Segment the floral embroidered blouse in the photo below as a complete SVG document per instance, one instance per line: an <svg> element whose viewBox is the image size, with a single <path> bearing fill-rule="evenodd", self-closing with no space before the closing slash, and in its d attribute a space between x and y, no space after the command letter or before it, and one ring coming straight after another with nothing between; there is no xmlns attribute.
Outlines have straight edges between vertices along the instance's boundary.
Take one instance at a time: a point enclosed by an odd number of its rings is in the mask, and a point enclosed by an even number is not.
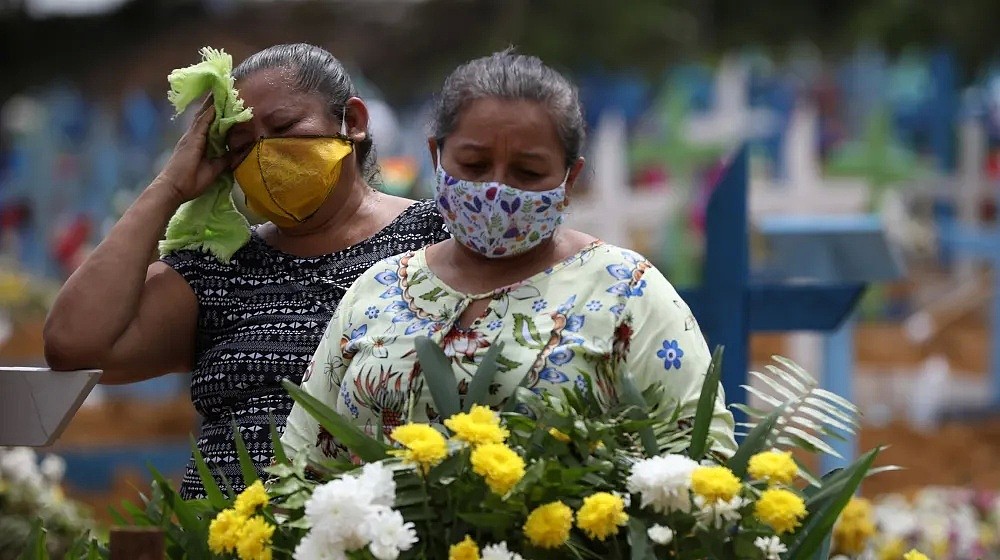
<svg viewBox="0 0 1000 560"><path fill-rule="evenodd" d="M637 253L597 241L571 257L519 283L484 294L464 294L448 286L428 268L423 249L383 260L358 278L337 308L301 385L310 394L354 421L371 435L380 421L387 433L403 422L441 422L423 381L414 348L417 336L427 336L439 343L451 361L461 395L487 350L499 341L505 344L491 394L493 406L501 406L527 373L527 388L537 391L585 381L580 371L591 375L599 398L606 404L616 398L612 376L629 370L641 391L654 384L662 384L666 407L681 407L681 417L693 417L711 355L692 312L661 273ZM293 407L281 442L293 452L307 451L313 459L338 455L345 450L299 405ZM716 450L727 453L735 450L732 414L725 408L721 387L711 432ZM489 298L488 310L466 329L459 328L457 321L470 302Z"/></svg>

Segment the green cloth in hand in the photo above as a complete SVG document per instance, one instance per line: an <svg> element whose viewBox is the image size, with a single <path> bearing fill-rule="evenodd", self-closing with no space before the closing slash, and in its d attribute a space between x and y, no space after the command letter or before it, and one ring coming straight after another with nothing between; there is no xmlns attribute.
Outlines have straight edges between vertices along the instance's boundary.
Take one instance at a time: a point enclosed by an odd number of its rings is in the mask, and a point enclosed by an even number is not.
<svg viewBox="0 0 1000 560"><path fill-rule="evenodd" d="M234 253L250 239L249 221L235 208L231 194L234 181L232 171L224 170L202 196L181 205L168 224L165 237L159 244L160 256L184 249L202 250L210 253L223 262L228 262ZM207 154L208 158L216 158L226 154L225 140L227 132L234 124L250 120L252 116L251 108L245 108L234 87L231 56L222 50L205 47L200 52L202 59L201 63L172 71L167 78L171 88L168 98L179 115L190 104L211 93L215 110L215 117L208 131Z"/></svg>

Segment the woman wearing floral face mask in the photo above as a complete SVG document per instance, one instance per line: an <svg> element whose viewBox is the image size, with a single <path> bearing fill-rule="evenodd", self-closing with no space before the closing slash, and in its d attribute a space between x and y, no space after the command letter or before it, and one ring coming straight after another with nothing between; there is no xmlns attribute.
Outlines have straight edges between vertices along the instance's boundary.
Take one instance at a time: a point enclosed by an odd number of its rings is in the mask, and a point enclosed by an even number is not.
<svg viewBox="0 0 1000 560"><path fill-rule="evenodd" d="M302 387L370 431L381 422L386 432L404 421L439 421L413 351L416 336L427 336L440 344L451 361L461 392L490 346L504 344L491 404L500 406L523 377L531 390L555 390L584 381L580 371L591 375L602 401L614 400L612 377L628 370L641 388L662 385L665 407L680 407L683 416L693 416L711 354L691 312L662 274L640 255L559 225L572 189L583 168L584 125L575 87L539 60L507 51L469 62L451 73L439 97L429 148L437 170L436 202L454 238L382 261L360 277L345 296L321 342ZM343 451L303 409L294 407L282 443L296 450L306 450L318 457ZM732 417L719 396L712 431L717 450L734 450Z"/></svg>
<svg viewBox="0 0 1000 560"><path fill-rule="evenodd" d="M416 202L379 193L369 185L376 169L366 107L342 64L328 52L311 44L277 45L252 56L233 69L236 86L254 118L229 129L227 157L211 160L205 156L206 134L214 116L211 106L205 107L176 147L170 161L65 286L53 308L45 330L46 356L53 369L103 368L105 383L131 383L171 372L192 371L191 397L203 420L198 446L220 483L223 477L238 492L244 485L234 446L233 423L237 424L259 471L271 463L270 417L281 431L293 403L281 384L282 379L301 381L324 328L347 287L372 264L399 252L416 249L447 237L432 201ZM182 202L200 196L224 168L232 168L251 209L269 221L253 231L249 241L225 263L202 251L183 250L149 263L169 219ZM192 460L180 490L186 499L205 495Z"/></svg>

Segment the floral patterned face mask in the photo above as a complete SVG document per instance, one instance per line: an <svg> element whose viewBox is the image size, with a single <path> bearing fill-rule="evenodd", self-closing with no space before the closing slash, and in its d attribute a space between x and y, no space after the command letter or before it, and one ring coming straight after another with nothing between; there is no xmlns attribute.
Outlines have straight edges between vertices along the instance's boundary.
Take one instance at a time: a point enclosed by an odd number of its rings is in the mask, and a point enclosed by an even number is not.
<svg viewBox="0 0 1000 560"><path fill-rule="evenodd" d="M490 258L499 258L517 255L528 251L553 235L557 226L561 223L566 202L566 185L569 169L561 184L553 189L539 192L523 190L498 182L479 182L457 179L442 169L440 151L438 155L436 200L438 208L454 239L472 250Z"/></svg>

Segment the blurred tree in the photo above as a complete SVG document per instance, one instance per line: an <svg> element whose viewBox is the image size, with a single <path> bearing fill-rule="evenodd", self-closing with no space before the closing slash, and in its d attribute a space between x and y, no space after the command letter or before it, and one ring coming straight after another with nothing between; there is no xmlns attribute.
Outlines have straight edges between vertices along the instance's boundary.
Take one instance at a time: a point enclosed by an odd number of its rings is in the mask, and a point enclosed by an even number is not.
<svg viewBox="0 0 1000 560"><path fill-rule="evenodd" d="M312 0L271 2L234 0L132 0L115 13L85 18L30 19L23 0L0 0L0 57L4 78L0 83L0 101L17 91L57 76L73 79L100 71L101 81L151 79L150 87L165 89L165 72L190 60L199 44L215 44L229 49L236 59L276 42L309 41L325 46L380 86L392 102L403 102L435 89L447 72L460 62L513 44L561 68L585 72L627 68L658 77L670 63L715 55L742 46L763 47L780 56L788 46L803 40L815 43L828 57L850 53L861 40L895 51L911 45L951 45L960 58L966 81L974 77L971 72L1000 54L1000 35L994 30L1000 18L1000 0L954 0L944 5L934 0L753 0L631 0L611 3L606 0L336 0Z"/></svg>

